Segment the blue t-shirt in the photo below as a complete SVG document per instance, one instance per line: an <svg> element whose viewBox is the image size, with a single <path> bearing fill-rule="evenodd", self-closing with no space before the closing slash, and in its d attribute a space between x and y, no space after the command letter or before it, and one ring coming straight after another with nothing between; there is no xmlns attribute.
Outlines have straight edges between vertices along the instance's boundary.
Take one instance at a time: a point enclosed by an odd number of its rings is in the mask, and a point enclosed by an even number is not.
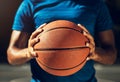
<svg viewBox="0 0 120 82"><path fill-rule="evenodd" d="M48 23L55 20L68 20L76 23L77 24L81 24L85 26L94 38L95 33L111 29L112 27L112 23L111 18L107 9L106 6L102 0L23 0L16 14L13 25L12 29L15 30L23 31L28 32L32 32L39 26L44 23ZM87 62L83 68L81 70L74 74L69 76L56 76L49 74L41 69L34 58L30 62L32 74L32 78L31 82L96 82L95 76L94 61L91 60Z"/></svg>

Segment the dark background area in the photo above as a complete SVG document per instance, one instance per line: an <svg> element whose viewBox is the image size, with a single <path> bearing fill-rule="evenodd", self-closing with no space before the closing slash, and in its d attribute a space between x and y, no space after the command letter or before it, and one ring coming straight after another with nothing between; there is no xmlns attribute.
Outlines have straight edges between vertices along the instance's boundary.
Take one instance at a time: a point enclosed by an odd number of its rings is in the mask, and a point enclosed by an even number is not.
<svg viewBox="0 0 120 82"><path fill-rule="evenodd" d="M14 18L16 11L22 0L0 0L0 63L8 63L7 61L7 57L6 52L9 42L11 34L12 29L11 31L11 29ZM116 64L120 64L120 0L106 0L106 3L108 7L114 23L115 24L114 26L114 30L113 28L115 35L116 47L118 51L118 56L116 62Z"/></svg>
<svg viewBox="0 0 120 82"><path fill-rule="evenodd" d="M106 3L108 7L110 13L114 24L114 28L113 29L115 36L115 42L117 50L118 50L117 59L115 63L116 64L120 64L120 0L106 0Z"/></svg>
<svg viewBox="0 0 120 82"><path fill-rule="evenodd" d="M19 5L22 0L0 0L0 62L5 63L7 63L6 49L7 49L9 42L11 34L12 29L11 31L11 29L15 14L17 9Z"/></svg>

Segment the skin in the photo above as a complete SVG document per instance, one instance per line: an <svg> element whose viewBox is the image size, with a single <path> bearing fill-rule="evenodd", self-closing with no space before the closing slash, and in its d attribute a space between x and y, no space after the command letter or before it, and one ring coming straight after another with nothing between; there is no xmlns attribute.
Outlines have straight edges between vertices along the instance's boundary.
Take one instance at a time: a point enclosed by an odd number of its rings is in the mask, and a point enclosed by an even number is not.
<svg viewBox="0 0 120 82"><path fill-rule="evenodd" d="M43 27L47 24L44 24L42 25L36 30L31 34L25 32L17 31L13 30L11 37L10 43L8 48L7 53L8 62L13 65L20 65L25 63L32 59L37 57L37 54L34 52L33 47L36 43L40 41L40 39L37 35L43 31L42 27ZM79 24L77 25L83 29L83 34L88 38L90 42L86 44L90 49L90 54L87 59L87 61L89 60L93 60L100 63L105 64L112 64L114 63L116 59L116 55L117 53L115 48L114 39L113 33L112 30L110 30L104 31L99 33L98 35L100 39L101 47L97 48L96 46L95 48L95 44L94 39L86 29L81 25Z"/></svg>
<svg viewBox="0 0 120 82"><path fill-rule="evenodd" d="M115 47L114 36L112 30L109 30L98 33L99 40L101 45L101 47L95 47L95 44L94 39L87 30L86 28L85 30L85 27L79 24L77 25L79 26L85 31L83 33L89 40L91 42L86 45L87 46L90 48L90 54L88 58L86 59L89 60L93 60L100 63L105 64L113 64L115 61L117 56L117 52Z"/></svg>

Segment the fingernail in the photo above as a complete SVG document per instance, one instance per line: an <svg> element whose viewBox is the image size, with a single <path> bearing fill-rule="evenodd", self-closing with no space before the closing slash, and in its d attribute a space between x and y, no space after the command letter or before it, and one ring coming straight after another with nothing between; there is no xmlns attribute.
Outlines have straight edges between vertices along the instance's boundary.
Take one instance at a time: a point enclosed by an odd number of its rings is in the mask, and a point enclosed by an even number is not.
<svg viewBox="0 0 120 82"><path fill-rule="evenodd" d="M90 43L86 42L86 46L89 46L89 44Z"/></svg>
<svg viewBox="0 0 120 82"><path fill-rule="evenodd" d="M42 27L48 23L45 23L40 26Z"/></svg>
<svg viewBox="0 0 120 82"><path fill-rule="evenodd" d="M38 55L39 54L35 53L35 57L38 57Z"/></svg>
<svg viewBox="0 0 120 82"><path fill-rule="evenodd" d="M88 56L86 59L87 61L91 59L89 58Z"/></svg>
<svg viewBox="0 0 120 82"><path fill-rule="evenodd" d="M87 32L83 31L83 35L86 35L86 33Z"/></svg>
<svg viewBox="0 0 120 82"><path fill-rule="evenodd" d="M45 26L47 23L45 23L41 25L37 28L37 30Z"/></svg>
<svg viewBox="0 0 120 82"><path fill-rule="evenodd" d="M44 30L40 28L41 29L37 29L41 32Z"/></svg>
<svg viewBox="0 0 120 82"><path fill-rule="evenodd" d="M81 24L78 24L78 26L81 26Z"/></svg>
<svg viewBox="0 0 120 82"><path fill-rule="evenodd" d="M33 52L33 56L36 57L37 56L36 52Z"/></svg>
<svg viewBox="0 0 120 82"><path fill-rule="evenodd" d="M39 41L39 37L38 39L37 37L35 41L38 42Z"/></svg>

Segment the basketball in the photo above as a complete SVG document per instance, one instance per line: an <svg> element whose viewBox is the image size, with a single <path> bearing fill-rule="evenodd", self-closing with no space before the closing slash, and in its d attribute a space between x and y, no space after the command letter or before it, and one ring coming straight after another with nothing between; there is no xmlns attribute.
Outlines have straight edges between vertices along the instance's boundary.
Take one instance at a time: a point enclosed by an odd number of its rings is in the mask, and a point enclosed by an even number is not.
<svg viewBox="0 0 120 82"><path fill-rule="evenodd" d="M88 40L82 33L83 30L76 24L70 21L64 20L58 20L51 22L44 26L43 28L43 32L38 35L40 38L40 42L39 42L34 45L34 49L38 56L36 59L36 60L38 64L42 69L50 74L58 76L66 76L71 75L75 73L81 69L85 65L86 61L86 59L89 53L89 49L86 45L86 42L88 42Z"/></svg>

